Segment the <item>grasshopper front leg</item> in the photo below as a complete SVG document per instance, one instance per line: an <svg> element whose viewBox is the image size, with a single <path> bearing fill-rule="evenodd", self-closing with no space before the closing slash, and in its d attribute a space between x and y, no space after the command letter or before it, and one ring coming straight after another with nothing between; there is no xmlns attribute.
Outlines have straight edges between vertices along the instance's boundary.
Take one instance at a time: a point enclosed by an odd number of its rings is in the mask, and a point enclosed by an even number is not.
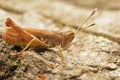
<svg viewBox="0 0 120 80"><path fill-rule="evenodd" d="M13 21L9 18L7 18L6 21L6 26L10 27L16 31L19 35L19 37L20 37L27 42L29 43L25 46L25 47L21 52L25 51L28 47L32 46L35 47L39 46L45 48L49 47L48 46L48 45L39 39L35 36L29 33L22 28L20 27Z"/></svg>

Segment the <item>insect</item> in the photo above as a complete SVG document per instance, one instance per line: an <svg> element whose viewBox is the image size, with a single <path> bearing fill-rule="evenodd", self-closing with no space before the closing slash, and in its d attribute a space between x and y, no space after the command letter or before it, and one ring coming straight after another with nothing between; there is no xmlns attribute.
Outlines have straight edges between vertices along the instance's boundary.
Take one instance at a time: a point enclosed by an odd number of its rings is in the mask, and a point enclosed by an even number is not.
<svg viewBox="0 0 120 80"><path fill-rule="evenodd" d="M74 38L75 37L75 33L72 31L60 32L47 30L39 29L23 28L17 25L12 19L8 18L7 18L5 23L7 27L7 30L2 34L3 40L4 40L8 43L9 43L20 46L25 46L25 48L21 51L23 51L30 47L41 48L50 48L58 46L61 46L63 48L67 48L70 44ZM95 13L96 9L95 9L89 17L85 20L81 26ZM81 28L80 27L77 30L78 32ZM82 28L82 30L86 29L87 27L84 27L86 28ZM90 26L87 26L89 27L92 26L91 24Z"/></svg>

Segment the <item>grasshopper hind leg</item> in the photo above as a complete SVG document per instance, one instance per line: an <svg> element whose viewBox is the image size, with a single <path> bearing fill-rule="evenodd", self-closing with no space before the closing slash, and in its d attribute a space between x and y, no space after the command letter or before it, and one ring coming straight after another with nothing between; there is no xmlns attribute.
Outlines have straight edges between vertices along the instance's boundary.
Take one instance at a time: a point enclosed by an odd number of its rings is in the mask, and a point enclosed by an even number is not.
<svg viewBox="0 0 120 80"><path fill-rule="evenodd" d="M37 48L39 44L39 48L41 45L42 48L46 47L47 49L48 45L46 44L41 42L41 40L37 39L39 38L33 37L33 39L29 41L27 45L24 47L22 51L19 52L22 53L27 49L34 44L38 45L37 46ZM35 47L34 45L33 47ZM37 43L38 44L36 44L36 43Z"/></svg>
<svg viewBox="0 0 120 80"><path fill-rule="evenodd" d="M28 41L30 42L22 49L23 50L19 52L20 54L24 52L28 47L29 49L29 47L35 39L30 40L32 41Z"/></svg>
<svg viewBox="0 0 120 80"><path fill-rule="evenodd" d="M27 49L27 48L31 46L36 47L36 46L42 48L40 47L45 47L46 48L50 45L48 45L44 42L42 41L32 34L31 34L25 30L23 29L25 28L22 28L15 23L12 19L8 18L6 20L6 26L11 27L13 29L17 32L19 36L18 36L15 38L19 37L26 41L27 42L29 43L25 46L25 48L19 53L21 53ZM24 43L24 42L23 41L23 43Z"/></svg>

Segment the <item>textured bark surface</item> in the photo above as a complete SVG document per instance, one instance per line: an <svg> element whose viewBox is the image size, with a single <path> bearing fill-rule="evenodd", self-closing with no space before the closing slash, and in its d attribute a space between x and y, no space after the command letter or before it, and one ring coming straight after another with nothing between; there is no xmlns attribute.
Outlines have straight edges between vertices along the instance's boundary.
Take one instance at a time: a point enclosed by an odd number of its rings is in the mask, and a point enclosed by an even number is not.
<svg viewBox="0 0 120 80"><path fill-rule="evenodd" d="M86 0L51 0L0 0L0 35L4 32L6 28L4 23L6 18L9 17L11 18L22 27L32 28L39 29L44 29L58 31L69 31L67 30L75 31L78 26L82 23L82 21L86 19L95 7L99 7L97 13L83 26L86 26L92 23L96 23L96 25L95 26L77 34L76 34L75 38L72 43L72 45L67 49L69 50L64 50L62 53L64 57L64 64L61 60L59 53L59 51L55 48L47 50L36 50L32 49L32 50L29 49L22 54L25 54L21 56L19 55L15 55L24 47L15 46L7 43L3 40L1 36L0 37L0 80L120 80L120 22L119 24L120 16L120 6L118 5L119 1L120 0L112 0L106 1L102 0L96 1L98 0L90 0L90 2Z"/></svg>

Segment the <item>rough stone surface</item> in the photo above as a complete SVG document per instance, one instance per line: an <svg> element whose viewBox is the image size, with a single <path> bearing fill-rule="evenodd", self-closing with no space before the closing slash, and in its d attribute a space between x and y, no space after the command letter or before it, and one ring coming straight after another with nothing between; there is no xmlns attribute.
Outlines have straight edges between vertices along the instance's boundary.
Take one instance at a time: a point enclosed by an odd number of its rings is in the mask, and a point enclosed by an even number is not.
<svg viewBox="0 0 120 80"><path fill-rule="evenodd" d="M84 2L78 3L82 0L70 0L67 2L68 0L11 0L0 0L0 80L120 80L120 22L119 24L120 16L120 9L119 5L117 5L119 1L117 0L110 0L109 3L111 4L102 4L106 2L107 1L98 2L100 1L95 0L91 0L87 2L82 1ZM99 3L101 4L96 7L98 7L98 11L97 12L84 26L86 26L90 24L95 22L96 24L95 26L91 28L77 34L76 34L71 46L66 50L65 49L62 53L64 57L64 61L63 63L58 53L59 53L57 49L55 48L47 50L31 50L29 49L22 54L24 55L17 55L18 53L23 47L20 47L6 43L5 42L2 38L2 34L6 29L6 27L4 23L6 18L9 17L13 19L16 23L22 27L41 29L53 30L56 31L66 31L70 30L75 32L76 30L75 29L80 25L82 21L86 19L88 15L92 12L94 6L98 4L95 3Z"/></svg>

